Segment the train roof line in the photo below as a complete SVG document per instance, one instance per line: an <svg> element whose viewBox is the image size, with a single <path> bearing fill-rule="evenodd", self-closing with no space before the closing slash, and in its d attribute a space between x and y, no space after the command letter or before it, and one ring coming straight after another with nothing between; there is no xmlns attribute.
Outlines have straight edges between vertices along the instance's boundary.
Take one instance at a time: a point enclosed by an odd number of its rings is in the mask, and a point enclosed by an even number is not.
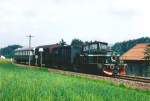
<svg viewBox="0 0 150 101"><path fill-rule="evenodd" d="M18 51L29 50L34 50L36 48L34 47L28 48L26 47L22 47L24 48L19 48L14 51Z"/></svg>

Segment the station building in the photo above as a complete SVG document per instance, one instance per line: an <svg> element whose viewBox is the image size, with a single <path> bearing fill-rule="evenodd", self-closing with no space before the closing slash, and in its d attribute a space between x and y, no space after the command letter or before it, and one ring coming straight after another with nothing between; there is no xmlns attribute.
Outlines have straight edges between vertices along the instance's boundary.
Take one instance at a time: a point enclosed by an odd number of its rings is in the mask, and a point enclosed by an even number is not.
<svg viewBox="0 0 150 101"><path fill-rule="evenodd" d="M127 74L131 75L140 76L148 76L148 71L147 73L148 69L148 60L145 59L145 52L147 48L150 48L150 44L140 43L142 44L138 44L134 46L134 47L130 49L125 53L121 56L121 58L128 66L126 70Z"/></svg>

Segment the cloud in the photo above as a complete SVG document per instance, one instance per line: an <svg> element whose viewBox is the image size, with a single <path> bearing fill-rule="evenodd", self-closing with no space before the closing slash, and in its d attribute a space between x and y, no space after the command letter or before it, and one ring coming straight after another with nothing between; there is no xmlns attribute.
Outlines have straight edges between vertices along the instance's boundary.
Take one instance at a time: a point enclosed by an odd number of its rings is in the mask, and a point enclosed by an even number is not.
<svg viewBox="0 0 150 101"><path fill-rule="evenodd" d="M29 33L33 34L35 36L33 40L33 45L36 46L40 44L47 44L54 43L58 42L62 37L69 43L74 36L83 40L100 40L108 42L113 43L117 41L126 40L131 38L135 38L141 36L141 35L135 33L150 33L150 28L149 30L150 23L149 16L150 18L149 7L149 0L41 0L0 0L0 34L3 34L5 38L0 37L3 42L2 46L7 45L13 43L19 43L23 45L28 45L27 40L25 36ZM144 37L149 34L143 34ZM11 38L8 37L13 34Z"/></svg>

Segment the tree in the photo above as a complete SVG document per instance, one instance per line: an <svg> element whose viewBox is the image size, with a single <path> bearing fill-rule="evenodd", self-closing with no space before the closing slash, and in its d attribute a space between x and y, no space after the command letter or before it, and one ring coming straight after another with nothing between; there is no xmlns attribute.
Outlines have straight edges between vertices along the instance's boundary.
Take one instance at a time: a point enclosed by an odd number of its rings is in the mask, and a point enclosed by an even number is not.
<svg viewBox="0 0 150 101"><path fill-rule="evenodd" d="M79 40L81 39L76 39L76 38L72 40L71 45L72 46L75 48L82 48L83 43L84 45L83 41Z"/></svg>
<svg viewBox="0 0 150 101"><path fill-rule="evenodd" d="M58 43L62 46L66 45L66 43L62 38L61 41Z"/></svg>
<svg viewBox="0 0 150 101"><path fill-rule="evenodd" d="M137 44L142 43L150 43L150 38L148 37L144 37L140 38L127 41L120 42L116 43L112 46L112 50L116 52L117 52L117 53L122 55L123 54L131 48Z"/></svg>
<svg viewBox="0 0 150 101"><path fill-rule="evenodd" d="M15 49L22 48L22 46L18 45L11 45L0 49L0 55L3 55L8 58L12 58L14 54Z"/></svg>

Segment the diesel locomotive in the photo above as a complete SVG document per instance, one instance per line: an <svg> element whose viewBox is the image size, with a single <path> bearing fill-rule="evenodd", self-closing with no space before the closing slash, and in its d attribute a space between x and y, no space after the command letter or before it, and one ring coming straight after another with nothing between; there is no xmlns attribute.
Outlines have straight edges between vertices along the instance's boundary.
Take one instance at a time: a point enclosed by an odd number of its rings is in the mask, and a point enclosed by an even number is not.
<svg viewBox="0 0 150 101"><path fill-rule="evenodd" d="M125 70L127 65L120 61L119 56L115 54L114 53L108 46L108 44L104 42L94 41L96 42L90 42L83 45L82 48L74 47L70 45L67 45L63 46L59 44L55 44L49 45L39 46L35 48L17 49L15 52L14 59L16 63L30 64L29 63L29 57L31 65L36 65L41 66L50 67L68 70L79 72L89 73L103 75L125 75ZM42 53L38 50L43 49Z"/></svg>

